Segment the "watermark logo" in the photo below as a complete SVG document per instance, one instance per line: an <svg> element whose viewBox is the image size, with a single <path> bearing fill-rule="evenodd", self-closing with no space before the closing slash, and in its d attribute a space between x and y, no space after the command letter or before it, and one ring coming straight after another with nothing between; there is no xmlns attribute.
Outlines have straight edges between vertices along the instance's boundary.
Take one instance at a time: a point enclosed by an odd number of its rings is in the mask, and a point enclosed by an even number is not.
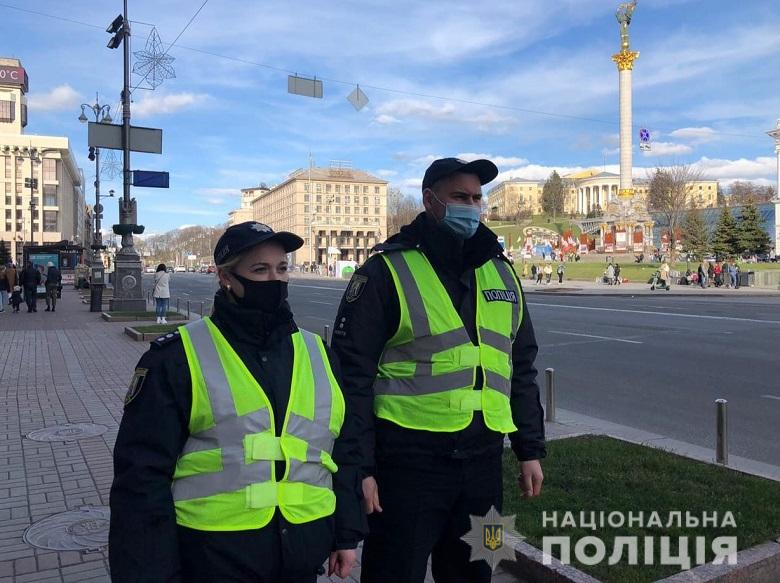
<svg viewBox="0 0 780 583"><path fill-rule="evenodd" d="M484 517L470 515L471 529L461 539L469 545L471 549L470 561L485 560L491 567L492 572L502 559L515 560L515 554L512 542L525 539L513 530L515 519L514 515L504 517L499 514L495 507L492 506Z"/></svg>

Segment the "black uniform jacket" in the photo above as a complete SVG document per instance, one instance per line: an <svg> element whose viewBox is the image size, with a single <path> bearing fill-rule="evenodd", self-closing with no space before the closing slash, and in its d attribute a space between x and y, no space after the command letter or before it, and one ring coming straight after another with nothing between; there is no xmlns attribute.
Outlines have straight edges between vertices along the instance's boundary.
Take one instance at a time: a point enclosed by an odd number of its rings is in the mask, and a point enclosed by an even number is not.
<svg viewBox="0 0 780 583"><path fill-rule="evenodd" d="M332 550L355 548L367 530L361 499L359 467L360 457L357 428L351 413L354 407L345 394L346 408L345 422L334 447L333 458L339 468L332 481L337 501L336 515L303 524L289 524L277 510L271 523L262 529L236 532L201 532L177 526L171 491L172 478L177 460L188 437L188 426L192 400L191 379L181 337L176 333L173 337L158 339L139 361L134 382L145 372L140 390L134 398L129 392L114 451L114 480L111 492L110 564L113 582L156 582L187 580L186 572L200 561L230 562L232 570L250 574L267 571L268 564L281 561L284 573L314 574ZM271 403L278 436L284 419L289 396L293 363L292 335L297 329L287 304L274 315L245 309L231 301L220 290L215 299L214 322L263 388ZM335 359L330 357L336 379L340 377Z"/></svg>
<svg viewBox="0 0 780 583"><path fill-rule="evenodd" d="M400 309L396 289L388 268L380 256L374 255L355 274L342 300L334 327L333 346L341 365L346 390L359 409L364 456L363 469L366 474L372 475L377 458L392 459L398 462L429 455L465 458L488 454L500 455L503 448L503 435L488 429L480 412L475 412L473 421L466 429L456 432L433 432L407 429L373 415L373 384L385 344L396 332L400 319ZM425 213L421 213L414 221L374 250L385 252L416 248L425 253L447 291L473 342L477 343L476 324L476 289L475 270L491 258L505 259L495 234L481 223L473 238L462 241L436 225ZM520 461L540 459L546 455L543 417L534 363L538 348L530 316L523 299L523 318L512 349L513 373L511 381L511 405L513 420L518 430L509 435L514 452ZM481 370L474 389L482 388Z"/></svg>

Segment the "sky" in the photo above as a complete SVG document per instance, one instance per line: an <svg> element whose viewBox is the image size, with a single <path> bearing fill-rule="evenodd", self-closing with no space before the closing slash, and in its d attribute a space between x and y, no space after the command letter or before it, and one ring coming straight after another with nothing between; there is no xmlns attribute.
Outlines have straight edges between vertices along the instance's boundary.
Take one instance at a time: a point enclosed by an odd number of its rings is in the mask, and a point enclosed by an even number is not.
<svg viewBox="0 0 780 583"><path fill-rule="evenodd" d="M544 179L555 169L562 173L593 167L618 172L618 72L610 57L620 46L615 0L359 1L310 1L164 0L131 0L132 52L144 51L154 24L176 74L150 91L140 75L133 75L132 124L163 129L163 155L132 154L131 168L170 171L169 190L134 188L139 220L153 234L191 224L218 225L239 205L240 189L282 182L291 171L308 166L310 155L318 167L340 159L382 178L409 195L418 195L426 166L437 157L490 158L500 167L499 181L510 178ZM642 179L656 166L694 163L706 178L775 184L776 162L772 140L766 134L780 119L780 2L773 0L639 0L630 29L632 49L641 52L634 68L634 175ZM110 103L115 121L122 82L122 50L108 50L105 28L121 11L122 3L40 0L33 5L19 0L1 0L0 5L0 56L20 58L30 78L28 134L66 135L86 176L86 199L94 201L94 164L87 160L87 130L77 120L81 103ZM323 99L287 94L287 74L323 79ZM370 103L357 112L345 97L359 85ZM637 138L640 127L651 131L652 151L640 153ZM116 204L106 200L105 225L117 222ZM120 181L103 179L102 192L121 189Z"/></svg>

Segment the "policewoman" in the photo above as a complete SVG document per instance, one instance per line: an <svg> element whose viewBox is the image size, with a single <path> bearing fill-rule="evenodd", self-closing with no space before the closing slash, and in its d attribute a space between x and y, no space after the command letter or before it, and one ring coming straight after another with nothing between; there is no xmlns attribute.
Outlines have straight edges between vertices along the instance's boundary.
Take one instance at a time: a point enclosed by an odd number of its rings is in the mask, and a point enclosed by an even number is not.
<svg viewBox="0 0 780 583"><path fill-rule="evenodd" d="M538 496L544 479L539 460L545 456L544 426L534 363L538 348L520 284L494 233L480 222L482 200L481 187L497 177L497 167L488 160L465 161L449 157L432 162L422 182L423 213L375 250L379 250L355 273L345 293L335 324L333 346L341 364L347 392L370 422L361 432L365 449L363 489L370 529L362 551L361 582L423 583L429 558L436 583L477 583L490 581L492 571L485 561L470 561L470 548L461 538L472 528L469 516L485 517L493 506L500 512L502 504L502 456L506 434L523 470L517 484L524 496Z"/></svg>
<svg viewBox="0 0 780 583"><path fill-rule="evenodd" d="M339 372L320 337L296 327L287 299L288 271L287 254L301 247L303 240L291 233L275 231L261 223L247 222L229 227L216 244L214 256L219 282L212 314L157 339L139 361L128 393L114 452L115 476L110 497L111 515L109 557L113 582L209 582L296 583L313 582L326 565L328 571L346 578L355 560L355 549L365 530L359 473L360 451L349 402L345 402L339 383Z"/></svg>

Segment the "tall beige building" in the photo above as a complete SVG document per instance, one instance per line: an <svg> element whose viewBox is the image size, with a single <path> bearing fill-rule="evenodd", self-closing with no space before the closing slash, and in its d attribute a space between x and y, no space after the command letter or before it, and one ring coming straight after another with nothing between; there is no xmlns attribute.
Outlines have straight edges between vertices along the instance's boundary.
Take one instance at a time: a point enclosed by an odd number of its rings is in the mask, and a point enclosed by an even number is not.
<svg viewBox="0 0 780 583"><path fill-rule="evenodd" d="M239 208L229 212L228 226L230 226L244 222L254 220L254 215L253 202L261 195L270 191L264 184L259 187L244 189L241 190L241 202Z"/></svg>
<svg viewBox="0 0 780 583"><path fill-rule="evenodd" d="M301 169L292 173L279 186L242 189L242 195L252 199L253 219L267 224L275 230L292 231L304 239L305 245L293 255L293 263L303 266L331 264L339 260L351 260L362 264L368 257L370 249L387 235L387 182L360 170L352 169L347 163L332 163L329 168L317 167Z"/></svg>
<svg viewBox="0 0 780 583"><path fill-rule="evenodd" d="M86 246L91 243L83 191L83 176L76 163L67 137L27 135L23 131L27 123L27 108L25 95L28 89L28 78L19 60L0 58L0 217L0 240L4 240L14 261L21 262L23 244L55 243L64 240Z"/></svg>
<svg viewBox="0 0 780 583"><path fill-rule="evenodd" d="M605 212L609 203L617 198L620 178L618 174L592 169L577 173L562 176L565 186L564 214L586 215L598 208ZM495 186L488 193L487 207L490 213L503 218L512 218L520 212L535 214L542 214L542 194L545 180L510 179ZM717 204L718 181L714 180L697 180L688 184L689 198L690 204L695 208L715 208ZM646 200L649 190L649 183L645 179L633 182L634 193Z"/></svg>

